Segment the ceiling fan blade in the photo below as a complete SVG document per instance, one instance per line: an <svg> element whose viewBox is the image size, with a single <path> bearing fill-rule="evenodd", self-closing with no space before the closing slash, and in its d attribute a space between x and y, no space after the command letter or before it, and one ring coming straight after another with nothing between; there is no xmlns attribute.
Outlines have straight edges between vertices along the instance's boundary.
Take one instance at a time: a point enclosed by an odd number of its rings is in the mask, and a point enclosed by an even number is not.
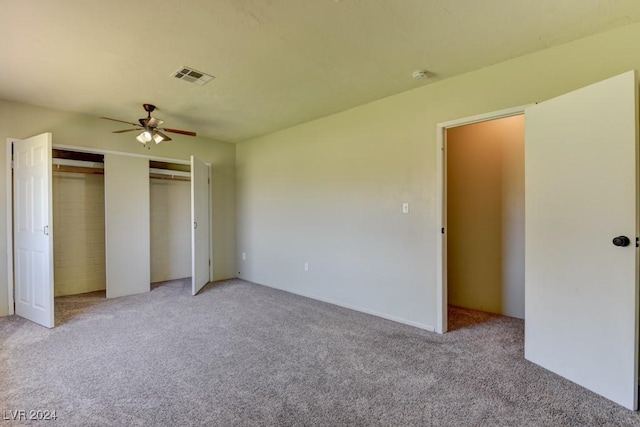
<svg viewBox="0 0 640 427"><path fill-rule="evenodd" d="M172 139L165 134L157 130L156 131L155 133L159 135L163 138L163 142L166 141L171 141Z"/></svg>
<svg viewBox="0 0 640 427"><path fill-rule="evenodd" d="M114 131L111 133L123 133L133 131L138 131L140 130L139 126L138 128L129 129Z"/></svg>
<svg viewBox="0 0 640 427"><path fill-rule="evenodd" d="M152 117L148 119L147 122L146 126L148 127L155 128L159 127L163 122L162 120L157 119L153 117Z"/></svg>
<svg viewBox="0 0 640 427"><path fill-rule="evenodd" d="M130 122L117 119L110 118L106 117L101 117L99 118L104 119L117 122L129 124L134 126L138 126L138 124Z"/></svg>
<svg viewBox="0 0 640 427"><path fill-rule="evenodd" d="M164 128L160 130L162 130L167 132L181 134L191 136L196 136L196 132L181 130L177 129L165 128Z"/></svg>
<svg viewBox="0 0 640 427"><path fill-rule="evenodd" d="M147 127L147 121L150 119L148 118L141 118L137 121L139 121L140 126L145 127Z"/></svg>

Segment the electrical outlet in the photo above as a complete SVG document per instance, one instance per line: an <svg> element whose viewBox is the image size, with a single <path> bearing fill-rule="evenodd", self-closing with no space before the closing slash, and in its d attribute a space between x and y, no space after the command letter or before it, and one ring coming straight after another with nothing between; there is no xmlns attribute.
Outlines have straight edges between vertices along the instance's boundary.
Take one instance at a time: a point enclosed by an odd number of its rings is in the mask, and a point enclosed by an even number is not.
<svg viewBox="0 0 640 427"><path fill-rule="evenodd" d="M246 252L242 252L242 260L245 261L246 259Z"/></svg>

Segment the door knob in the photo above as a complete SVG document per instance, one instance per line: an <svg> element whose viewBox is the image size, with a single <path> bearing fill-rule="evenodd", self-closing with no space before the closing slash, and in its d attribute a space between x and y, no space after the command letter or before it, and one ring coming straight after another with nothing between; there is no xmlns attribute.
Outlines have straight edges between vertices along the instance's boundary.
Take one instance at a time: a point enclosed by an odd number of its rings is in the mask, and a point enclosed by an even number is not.
<svg viewBox="0 0 640 427"><path fill-rule="evenodd" d="M630 243L630 239L626 236L618 236L613 239L613 244L616 246L625 247L629 245Z"/></svg>

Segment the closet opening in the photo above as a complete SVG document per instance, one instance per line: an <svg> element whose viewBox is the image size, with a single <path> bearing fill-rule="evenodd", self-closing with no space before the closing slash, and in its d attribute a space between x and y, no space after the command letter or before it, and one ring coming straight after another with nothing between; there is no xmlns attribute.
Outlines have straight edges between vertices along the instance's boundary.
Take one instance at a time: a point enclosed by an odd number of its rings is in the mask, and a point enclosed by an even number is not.
<svg viewBox="0 0 640 427"><path fill-rule="evenodd" d="M104 298L106 286L105 271L105 208L104 185L104 156L100 154L57 149L52 149L52 189L54 268L54 297L57 297L98 292L100 297Z"/></svg>
<svg viewBox="0 0 640 427"><path fill-rule="evenodd" d="M491 313L524 319L524 114L458 126L445 129L444 157L445 165L444 189L445 193L444 211L446 227L446 247L445 260L446 294L449 323L448 329L452 330L489 320L490 316L483 313Z"/></svg>
<svg viewBox="0 0 640 427"><path fill-rule="evenodd" d="M150 191L150 240L151 286L152 290L169 282L180 280L183 284L184 292L188 292L191 287L192 266L191 237L191 170L190 165L150 160L149 165Z"/></svg>

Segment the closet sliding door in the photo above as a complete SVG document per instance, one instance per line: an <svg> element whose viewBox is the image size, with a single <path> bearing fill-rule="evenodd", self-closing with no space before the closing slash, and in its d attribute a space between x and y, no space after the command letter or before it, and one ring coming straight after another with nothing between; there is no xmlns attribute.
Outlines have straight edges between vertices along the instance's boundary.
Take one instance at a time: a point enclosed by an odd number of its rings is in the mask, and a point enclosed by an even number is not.
<svg viewBox="0 0 640 427"><path fill-rule="evenodd" d="M106 297L110 298L146 292L150 292L150 231L149 162L146 158L112 154L105 154L104 160L105 214L106 278Z"/></svg>

